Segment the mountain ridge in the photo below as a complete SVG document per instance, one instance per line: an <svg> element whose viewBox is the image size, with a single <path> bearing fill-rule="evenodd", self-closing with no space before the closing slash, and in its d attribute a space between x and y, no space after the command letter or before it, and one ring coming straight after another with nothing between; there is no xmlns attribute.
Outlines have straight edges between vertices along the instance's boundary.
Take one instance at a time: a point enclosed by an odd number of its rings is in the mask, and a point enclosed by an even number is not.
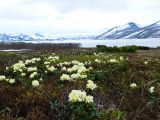
<svg viewBox="0 0 160 120"><path fill-rule="evenodd" d="M140 27L138 24L131 22L121 26L111 28L111 29L97 36L96 39L139 39L154 38L160 38L160 21L158 21L154 23L143 27ZM112 32L112 34L110 34L113 29L117 29L115 31L117 32ZM130 27L126 28L123 27L126 26L127 25ZM124 28L125 29L118 29L120 28Z"/></svg>

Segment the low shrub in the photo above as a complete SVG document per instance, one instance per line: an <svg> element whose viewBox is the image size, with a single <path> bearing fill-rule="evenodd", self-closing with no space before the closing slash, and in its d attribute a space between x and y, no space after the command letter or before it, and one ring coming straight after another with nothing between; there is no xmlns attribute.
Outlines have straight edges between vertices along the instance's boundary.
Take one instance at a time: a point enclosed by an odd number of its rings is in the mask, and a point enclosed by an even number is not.
<svg viewBox="0 0 160 120"><path fill-rule="evenodd" d="M138 49L138 47L134 45L132 46L125 46L121 47L113 46L115 47L110 47L103 45L97 45L96 48L98 52L109 52L113 53L118 52L133 53L135 53Z"/></svg>

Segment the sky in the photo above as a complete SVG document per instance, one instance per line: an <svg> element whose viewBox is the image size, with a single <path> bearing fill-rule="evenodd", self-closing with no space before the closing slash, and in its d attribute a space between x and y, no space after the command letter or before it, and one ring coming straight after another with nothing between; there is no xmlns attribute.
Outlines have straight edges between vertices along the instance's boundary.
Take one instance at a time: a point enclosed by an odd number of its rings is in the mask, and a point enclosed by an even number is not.
<svg viewBox="0 0 160 120"><path fill-rule="evenodd" d="M90 34L100 32L112 27L125 24L129 22L133 22L144 25L150 24L156 22L160 20L160 14L159 16L160 8L160 0L0 0L0 33L41 33L64 34L72 34L83 33Z"/></svg>

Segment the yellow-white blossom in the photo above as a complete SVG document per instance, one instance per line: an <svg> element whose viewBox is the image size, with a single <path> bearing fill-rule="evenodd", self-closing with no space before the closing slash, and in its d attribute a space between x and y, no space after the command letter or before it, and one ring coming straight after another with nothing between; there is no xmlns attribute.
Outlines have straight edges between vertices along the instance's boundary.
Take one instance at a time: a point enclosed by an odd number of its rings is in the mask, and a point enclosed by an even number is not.
<svg viewBox="0 0 160 120"><path fill-rule="evenodd" d="M92 103L93 101L93 96L87 95L89 96L87 96L85 91L77 90L72 90L70 94L69 95L69 101L74 102L81 102Z"/></svg>
<svg viewBox="0 0 160 120"><path fill-rule="evenodd" d="M92 80L88 80L87 83L86 88L93 90L98 87L96 86L98 85L94 84L94 82Z"/></svg>
<svg viewBox="0 0 160 120"><path fill-rule="evenodd" d="M85 102L88 103L93 103L93 96L88 95L87 97L86 95L86 99Z"/></svg>
<svg viewBox="0 0 160 120"><path fill-rule="evenodd" d="M50 62L46 61L45 60L44 64L47 65L52 64Z"/></svg>
<svg viewBox="0 0 160 120"><path fill-rule="evenodd" d="M38 70L37 67L30 67L26 70L29 72L33 72Z"/></svg>
<svg viewBox="0 0 160 120"><path fill-rule="evenodd" d="M65 71L68 69L66 67L61 67L63 68L60 70Z"/></svg>
<svg viewBox="0 0 160 120"><path fill-rule="evenodd" d="M39 74L36 72L34 72L30 74L29 78L33 78Z"/></svg>
<svg viewBox="0 0 160 120"><path fill-rule="evenodd" d="M73 74L71 75L71 79L79 79L81 76L81 74L77 73L78 74Z"/></svg>
<svg viewBox="0 0 160 120"><path fill-rule="evenodd" d="M0 81L2 81L6 79L7 78L3 75L0 76Z"/></svg>
<svg viewBox="0 0 160 120"><path fill-rule="evenodd" d="M87 75L84 74L80 76L81 78L82 79L87 78Z"/></svg>
<svg viewBox="0 0 160 120"><path fill-rule="evenodd" d="M87 71L86 67L82 66L83 67L79 67L78 72L78 73L82 73Z"/></svg>
<svg viewBox="0 0 160 120"><path fill-rule="evenodd" d="M130 87L134 89L135 88L137 88L137 85L135 83L131 83L130 86Z"/></svg>
<svg viewBox="0 0 160 120"><path fill-rule="evenodd" d="M39 81L37 80L33 80L32 82L32 86L35 87L39 86Z"/></svg>
<svg viewBox="0 0 160 120"><path fill-rule="evenodd" d="M98 59L95 59L96 64L97 63L98 63L102 62Z"/></svg>
<svg viewBox="0 0 160 120"><path fill-rule="evenodd" d="M15 79L9 79L8 83L9 82L11 84L15 83Z"/></svg>
<svg viewBox="0 0 160 120"><path fill-rule="evenodd" d="M121 55L119 58L122 62L124 59Z"/></svg>
<svg viewBox="0 0 160 120"><path fill-rule="evenodd" d="M152 93L154 92L155 87L153 86L149 88L149 92Z"/></svg>
<svg viewBox="0 0 160 120"><path fill-rule="evenodd" d="M26 76L26 73L21 73L21 76L24 76L22 77Z"/></svg>
<svg viewBox="0 0 160 120"><path fill-rule="evenodd" d="M57 69L53 66L49 67L46 69L52 72L56 70Z"/></svg>
<svg viewBox="0 0 160 120"><path fill-rule="evenodd" d="M145 65L148 64L148 61L145 61L144 63Z"/></svg>
<svg viewBox="0 0 160 120"><path fill-rule="evenodd" d="M76 90L72 90L70 94L69 95L69 101L76 102L81 102L85 101L86 97L87 96L85 91Z"/></svg>
<svg viewBox="0 0 160 120"><path fill-rule="evenodd" d="M113 63L119 62L115 59L109 59L111 60L108 62Z"/></svg>
<svg viewBox="0 0 160 120"><path fill-rule="evenodd" d="M60 80L65 81L63 80L67 80L70 81L71 79L69 75L65 74L63 74L60 78Z"/></svg>

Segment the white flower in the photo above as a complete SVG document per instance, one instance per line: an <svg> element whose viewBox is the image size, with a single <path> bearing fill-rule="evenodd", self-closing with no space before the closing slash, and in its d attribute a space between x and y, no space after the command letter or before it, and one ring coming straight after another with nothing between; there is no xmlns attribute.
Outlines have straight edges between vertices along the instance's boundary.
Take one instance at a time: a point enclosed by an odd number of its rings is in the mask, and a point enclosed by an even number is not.
<svg viewBox="0 0 160 120"><path fill-rule="evenodd" d="M7 78L3 75L0 76L0 81L2 81L6 79Z"/></svg>
<svg viewBox="0 0 160 120"><path fill-rule="evenodd" d="M132 87L133 89L137 87L138 86L134 83L131 83L130 85L131 89Z"/></svg>
<svg viewBox="0 0 160 120"><path fill-rule="evenodd" d="M41 76L40 81L43 81L43 78Z"/></svg>
<svg viewBox="0 0 160 120"><path fill-rule="evenodd" d="M98 59L95 59L96 64L97 63L98 63L102 62Z"/></svg>
<svg viewBox="0 0 160 120"><path fill-rule="evenodd" d="M93 70L93 67L89 67L89 70Z"/></svg>
<svg viewBox="0 0 160 120"><path fill-rule="evenodd" d="M66 67L64 67L60 70L65 71L67 70Z"/></svg>
<svg viewBox="0 0 160 120"><path fill-rule="evenodd" d="M73 70L71 71L77 71L79 67L78 65L74 65L71 69Z"/></svg>
<svg viewBox="0 0 160 120"><path fill-rule="evenodd" d="M147 62L146 60L144 63L145 65L149 63Z"/></svg>
<svg viewBox="0 0 160 120"><path fill-rule="evenodd" d="M93 96L87 95L89 96L87 96L85 91L77 90L72 90L70 94L69 95L69 101L74 102L84 102L89 103L93 102Z"/></svg>
<svg viewBox="0 0 160 120"><path fill-rule="evenodd" d="M6 70L9 70L9 67L6 67Z"/></svg>
<svg viewBox="0 0 160 120"><path fill-rule="evenodd" d="M69 75L65 74L63 74L60 78L60 80L65 81L63 80L67 80L70 81L71 79Z"/></svg>
<svg viewBox="0 0 160 120"><path fill-rule="evenodd" d="M85 103L93 103L93 96L87 95L89 96L87 96L85 101L87 102Z"/></svg>
<svg viewBox="0 0 160 120"><path fill-rule="evenodd" d="M70 94L69 95L69 101L76 102L81 102L85 101L86 97L86 92L84 91L76 90L72 90Z"/></svg>
<svg viewBox="0 0 160 120"><path fill-rule="evenodd" d="M109 59L111 60L108 62L113 63L119 62L115 59Z"/></svg>
<svg viewBox="0 0 160 120"><path fill-rule="evenodd" d="M6 82L9 82L10 79L6 78L8 79L5 79Z"/></svg>
<svg viewBox="0 0 160 120"><path fill-rule="evenodd" d="M13 65L12 68L13 66L13 71L16 72L20 70L21 72L24 67L25 69L25 64L21 61L19 61L19 62Z"/></svg>
<svg viewBox="0 0 160 120"><path fill-rule="evenodd" d="M21 73L21 77L22 75L23 77L27 74L25 73Z"/></svg>
<svg viewBox="0 0 160 120"><path fill-rule="evenodd" d="M53 66L52 66L48 68L47 69L52 72L56 70L57 69Z"/></svg>
<svg viewBox="0 0 160 120"><path fill-rule="evenodd" d="M78 63L78 67L81 67L85 65L82 63Z"/></svg>
<svg viewBox="0 0 160 120"><path fill-rule="evenodd" d="M94 53L95 56L98 54Z"/></svg>
<svg viewBox="0 0 160 120"><path fill-rule="evenodd" d="M86 88L93 90L96 88L97 88L97 87L96 83L95 85L93 81L89 80L86 82L88 82L86 86Z"/></svg>
<svg viewBox="0 0 160 120"><path fill-rule="evenodd" d="M9 83L11 84L15 83L15 79L9 79Z"/></svg>
<svg viewBox="0 0 160 120"><path fill-rule="evenodd" d="M33 78L39 74L36 72L34 72L30 74L29 78Z"/></svg>
<svg viewBox="0 0 160 120"><path fill-rule="evenodd" d="M32 81L32 86L35 87L39 86L39 81L35 80Z"/></svg>
<svg viewBox="0 0 160 120"><path fill-rule="evenodd" d="M77 79L81 77L81 76L78 72L77 74L73 74L71 75L71 79Z"/></svg>
<svg viewBox="0 0 160 120"><path fill-rule="evenodd" d="M26 70L29 72L33 72L38 70L37 67L30 67Z"/></svg>
<svg viewBox="0 0 160 120"><path fill-rule="evenodd" d="M44 62L45 65L49 65L51 63L47 61Z"/></svg>
<svg viewBox="0 0 160 120"><path fill-rule="evenodd" d="M87 78L87 75L81 75L81 79Z"/></svg>
<svg viewBox="0 0 160 120"><path fill-rule="evenodd" d="M150 89L149 87L149 92L152 93L154 92L154 87L153 85Z"/></svg>
<svg viewBox="0 0 160 120"><path fill-rule="evenodd" d="M67 71L68 72L70 73L74 71L70 68L68 68Z"/></svg>
<svg viewBox="0 0 160 120"><path fill-rule="evenodd" d="M124 59L121 55L119 58L122 62Z"/></svg>
<svg viewBox="0 0 160 120"><path fill-rule="evenodd" d="M73 63L71 64L77 65L79 62L75 60L71 62Z"/></svg>
<svg viewBox="0 0 160 120"><path fill-rule="evenodd" d="M88 70L83 66L78 69L78 73L86 72Z"/></svg>

